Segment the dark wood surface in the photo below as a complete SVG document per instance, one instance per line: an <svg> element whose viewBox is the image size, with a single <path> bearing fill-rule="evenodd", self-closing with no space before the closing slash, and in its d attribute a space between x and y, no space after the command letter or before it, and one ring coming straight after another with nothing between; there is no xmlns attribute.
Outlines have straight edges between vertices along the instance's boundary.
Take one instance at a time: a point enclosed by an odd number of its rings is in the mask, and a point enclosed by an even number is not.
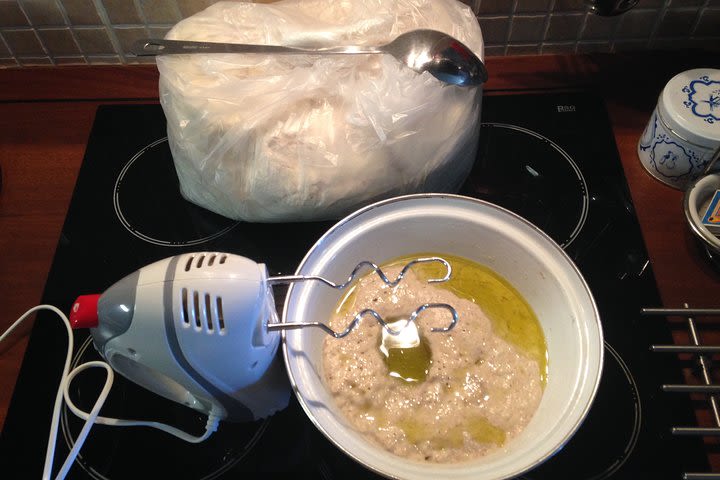
<svg viewBox="0 0 720 480"><path fill-rule="evenodd" d="M39 303L73 189L97 106L105 103L158 102L157 71L154 66L96 66L92 67L61 67L0 70L0 167L3 171L0 198L0 333L25 311ZM675 74L691 68L704 67L720 68L720 57L710 62L699 52L686 52L520 57L494 57L487 60L490 80L486 87L487 94L586 86L602 93L609 110L618 147L664 306L720 307L720 274L712 268L686 226L682 212L682 193L660 183L647 174L637 158L636 145L663 86ZM3 422L25 349L30 323L26 323L10 340L0 345L0 429ZM669 319L675 326L676 342L688 341L681 319ZM715 471L720 471L716 444L708 440L710 456ZM709 417L699 400L699 422L709 425Z"/></svg>

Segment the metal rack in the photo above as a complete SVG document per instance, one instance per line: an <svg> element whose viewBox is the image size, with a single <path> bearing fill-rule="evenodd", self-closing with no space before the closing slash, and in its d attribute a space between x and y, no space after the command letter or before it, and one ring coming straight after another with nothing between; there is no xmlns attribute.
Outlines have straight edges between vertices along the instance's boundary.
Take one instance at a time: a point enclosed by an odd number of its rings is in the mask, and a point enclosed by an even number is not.
<svg viewBox="0 0 720 480"><path fill-rule="evenodd" d="M713 384L711 365L711 355L720 353L720 345L705 345L701 343L695 318L701 316L720 316L720 308L691 308L686 304L682 309L657 308L643 308L641 314L651 316L677 316L686 318L691 345L651 345L652 352L680 354L687 353L696 356L701 384L696 385L680 384L662 384L662 390L666 392L695 393L706 395L715 426L710 427L696 426L678 426L672 428L672 434L680 436L687 435L710 437L720 437L720 413L719 404L720 384ZM720 473L704 473L686 472L683 476L684 480L720 479Z"/></svg>

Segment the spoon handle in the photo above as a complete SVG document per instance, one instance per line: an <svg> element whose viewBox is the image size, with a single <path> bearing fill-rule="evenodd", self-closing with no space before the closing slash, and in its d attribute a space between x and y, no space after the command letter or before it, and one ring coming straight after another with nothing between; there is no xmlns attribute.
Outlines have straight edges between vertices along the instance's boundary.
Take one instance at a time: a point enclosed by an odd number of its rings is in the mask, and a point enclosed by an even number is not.
<svg viewBox="0 0 720 480"><path fill-rule="evenodd" d="M167 54L220 53L298 54L375 54L384 53L381 49L374 47L335 47L314 49L272 45L241 44L210 42L184 41L160 39L142 39L134 42L131 52L138 56L153 56Z"/></svg>

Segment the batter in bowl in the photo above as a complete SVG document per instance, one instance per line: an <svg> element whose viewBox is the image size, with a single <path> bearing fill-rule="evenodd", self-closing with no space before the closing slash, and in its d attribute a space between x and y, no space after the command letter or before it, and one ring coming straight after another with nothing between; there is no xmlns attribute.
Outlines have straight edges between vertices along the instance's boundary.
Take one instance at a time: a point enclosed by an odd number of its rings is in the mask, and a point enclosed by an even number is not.
<svg viewBox="0 0 720 480"><path fill-rule="evenodd" d="M441 277L430 264L414 266L396 287L388 287L374 272L362 277L340 302L330 322L331 329L342 331L362 308L374 308L386 321L401 320L425 303L444 303L454 306L459 318L456 328L446 333L433 333L430 328L447 326L449 313L442 309L426 309L416 320L419 342L408 348L383 348L382 327L371 317L364 318L353 332L343 339L326 338L323 353L324 378L340 409L356 429L392 453L408 458L437 463L460 462L478 458L500 448L523 430L539 405L545 383L547 365L545 339L538 321L528 304L510 284L487 268L462 258L433 253L404 257L380 267L392 280L410 259L425 256L439 256L449 261L453 268L453 279L443 284L429 284L426 279Z"/></svg>

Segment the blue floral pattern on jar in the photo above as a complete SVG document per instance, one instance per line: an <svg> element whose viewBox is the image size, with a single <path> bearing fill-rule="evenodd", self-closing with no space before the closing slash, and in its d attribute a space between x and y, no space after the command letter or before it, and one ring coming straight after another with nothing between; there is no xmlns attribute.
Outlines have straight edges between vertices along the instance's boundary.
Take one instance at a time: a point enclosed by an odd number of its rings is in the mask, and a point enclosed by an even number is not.
<svg viewBox="0 0 720 480"><path fill-rule="evenodd" d="M679 144L665 135L660 135L657 141L654 142L649 153L650 159L650 164L654 170L665 178L674 182L682 180L689 176L691 181L700 173L703 162L696 153Z"/></svg>
<svg viewBox="0 0 720 480"><path fill-rule="evenodd" d="M693 114L711 124L716 122L720 122L720 81L712 80L709 76L705 75L683 87L682 92L687 95L687 99L683 101L684 106L692 111Z"/></svg>
<svg viewBox="0 0 720 480"><path fill-rule="evenodd" d="M647 125L641 136L639 143L639 147L642 151L646 151L652 146L652 142L655 136L657 131L658 117L657 112L655 111L650 121Z"/></svg>

